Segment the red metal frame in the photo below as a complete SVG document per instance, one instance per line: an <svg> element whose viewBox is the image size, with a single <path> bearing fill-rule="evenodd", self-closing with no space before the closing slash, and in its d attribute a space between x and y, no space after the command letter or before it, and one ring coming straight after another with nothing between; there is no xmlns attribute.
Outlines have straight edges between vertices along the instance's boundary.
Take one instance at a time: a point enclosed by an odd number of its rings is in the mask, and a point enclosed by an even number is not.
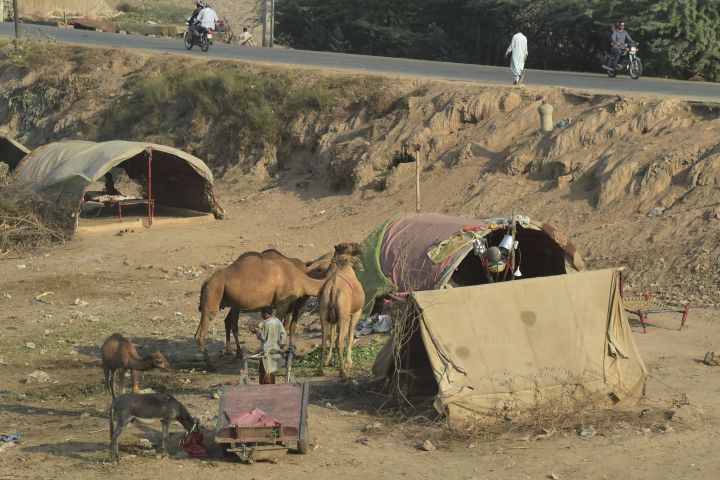
<svg viewBox="0 0 720 480"><path fill-rule="evenodd" d="M680 326L678 330L682 331L687 324L689 315L690 306L687 305L680 309L672 307L665 307L650 309L641 308L635 311L628 310L638 315L641 324L643 329L643 334L647 333L647 318L650 313L659 313L674 312L683 313ZM620 277L620 290L621 298L624 298L624 278L623 271L619 271ZM652 294L646 291L643 295L645 300L649 300L652 298Z"/></svg>

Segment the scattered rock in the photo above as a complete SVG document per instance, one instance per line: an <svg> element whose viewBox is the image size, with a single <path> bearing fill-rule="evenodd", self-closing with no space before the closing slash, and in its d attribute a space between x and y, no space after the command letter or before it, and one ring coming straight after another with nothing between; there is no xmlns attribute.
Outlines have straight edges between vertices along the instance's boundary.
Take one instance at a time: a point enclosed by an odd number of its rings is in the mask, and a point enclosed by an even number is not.
<svg viewBox="0 0 720 480"><path fill-rule="evenodd" d="M35 349L36 347L35 343L33 342L27 342L25 346L29 349Z"/></svg>
<svg viewBox="0 0 720 480"><path fill-rule="evenodd" d="M48 383L51 381L50 377L45 371L38 370L29 374L26 378L26 384L35 384Z"/></svg>
<svg viewBox="0 0 720 480"><path fill-rule="evenodd" d="M557 177L556 181L557 183L556 187L559 188L563 188L567 186L572 182L573 178L574 177L571 174Z"/></svg>
<svg viewBox="0 0 720 480"><path fill-rule="evenodd" d="M689 424L697 423L701 420L704 414L703 409L698 405L683 405L677 410L673 412L671 419L674 422L679 422Z"/></svg>
<svg viewBox="0 0 720 480"><path fill-rule="evenodd" d="M183 312L178 311L174 312L174 315L180 317L181 317L185 314L181 313Z"/></svg>
<svg viewBox="0 0 720 480"><path fill-rule="evenodd" d="M50 291L46 291L41 293L36 296L35 295L35 300L39 302L47 303L51 304L53 303L46 300L43 300L45 296L54 295L54 292Z"/></svg>
<svg viewBox="0 0 720 480"><path fill-rule="evenodd" d="M436 448L432 443L431 441L427 440L423 441L425 442L419 443L418 443L417 447L419 450L428 451L432 451L436 450Z"/></svg>
<svg viewBox="0 0 720 480"><path fill-rule="evenodd" d="M673 432L674 428L668 424L666 423L657 426L657 431L660 433L666 433Z"/></svg>
<svg viewBox="0 0 720 480"><path fill-rule="evenodd" d="M80 416L81 419L89 418L90 417L90 413L86 412L83 412Z"/></svg>
<svg viewBox="0 0 720 480"><path fill-rule="evenodd" d="M714 366L720 366L720 354L719 354L715 352L707 352L705 355L703 362L707 365Z"/></svg>
<svg viewBox="0 0 720 480"><path fill-rule="evenodd" d="M139 440L139 441L141 448L148 449L153 449L153 446L149 439L145 438L143 438Z"/></svg>
<svg viewBox="0 0 720 480"><path fill-rule="evenodd" d="M598 433L592 425L585 428L581 429L579 433L581 437L588 438L592 438Z"/></svg>
<svg viewBox="0 0 720 480"><path fill-rule="evenodd" d="M147 389L142 389L138 391L138 393L145 394L152 394L157 393L151 388L145 388Z"/></svg>
<svg viewBox="0 0 720 480"><path fill-rule="evenodd" d="M174 459L187 459L189 458L189 454L186 452L181 450L181 451L176 452L173 456Z"/></svg>
<svg viewBox="0 0 720 480"><path fill-rule="evenodd" d="M554 480L558 480L559 478L559 476L553 472L552 472L546 477Z"/></svg>
<svg viewBox="0 0 720 480"><path fill-rule="evenodd" d="M25 269L26 267L26 265L24 264L20 264L15 267L18 269Z"/></svg>
<svg viewBox="0 0 720 480"><path fill-rule="evenodd" d="M376 431L380 431L382 428L382 424L379 422L373 422L375 423L365 425L362 430L365 433Z"/></svg>
<svg viewBox="0 0 720 480"><path fill-rule="evenodd" d="M73 303L72 305L76 306L77 307L84 307L88 305L88 302L84 301L79 298L76 298Z"/></svg>
<svg viewBox="0 0 720 480"><path fill-rule="evenodd" d="M661 214L665 211L665 207L658 206L658 207L653 208L648 214L649 217L653 217L663 215Z"/></svg>

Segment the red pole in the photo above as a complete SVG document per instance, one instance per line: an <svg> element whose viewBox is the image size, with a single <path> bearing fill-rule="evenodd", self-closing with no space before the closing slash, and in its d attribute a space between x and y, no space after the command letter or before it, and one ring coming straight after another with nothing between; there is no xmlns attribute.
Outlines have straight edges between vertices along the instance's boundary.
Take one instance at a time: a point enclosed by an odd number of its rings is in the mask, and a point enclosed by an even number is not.
<svg viewBox="0 0 720 480"><path fill-rule="evenodd" d="M647 315L645 310L643 309L639 309L638 311L638 315L643 328L643 332L645 335L646 331L646 324L647 322L646 317Z"/></svg>
<svg viewBox="0 0 720 480"><path fill-rule="evenodd" d="M152 148L148 146L146 150L148 158L148 227L152 226L153 209L152 188Z"/></svg>
<svg viewBox="0 0 720 480"><path fill-rule="evenodd" d="M683 315L681 322L681 325L679 330L682 331L683 327L686 325L690 308L689 305L686 305L684 310Z"/></svg>

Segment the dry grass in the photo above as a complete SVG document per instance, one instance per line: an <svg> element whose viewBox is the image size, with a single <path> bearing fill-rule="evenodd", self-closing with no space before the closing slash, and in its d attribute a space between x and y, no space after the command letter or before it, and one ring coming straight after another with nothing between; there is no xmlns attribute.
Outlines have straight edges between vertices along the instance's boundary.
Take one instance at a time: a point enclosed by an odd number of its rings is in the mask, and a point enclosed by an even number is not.
<svg viewBox="0 0 720 480"><path fill-rule="evenodd" d="M73 224L73 219L63 214L64 210L46 202L30 191L26 184L12 181L0 182L0 258L12 252L17 253L46 246L52 243L63 242L71 235Z"/></svg>

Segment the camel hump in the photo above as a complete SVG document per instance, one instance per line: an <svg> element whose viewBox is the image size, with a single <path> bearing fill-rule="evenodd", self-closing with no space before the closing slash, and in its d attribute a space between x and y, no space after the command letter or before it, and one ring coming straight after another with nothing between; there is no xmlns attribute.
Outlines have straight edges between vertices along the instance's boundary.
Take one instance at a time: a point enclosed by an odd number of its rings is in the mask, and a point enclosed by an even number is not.
<svg viewBox="0 0 720 480"><path fill-rule="evenodd" d="M236 262L240 261L240 260L253 257L261 259L263 259L263 257L261 253L252 251L248 251L241 254L235 261Z"/></svg>

